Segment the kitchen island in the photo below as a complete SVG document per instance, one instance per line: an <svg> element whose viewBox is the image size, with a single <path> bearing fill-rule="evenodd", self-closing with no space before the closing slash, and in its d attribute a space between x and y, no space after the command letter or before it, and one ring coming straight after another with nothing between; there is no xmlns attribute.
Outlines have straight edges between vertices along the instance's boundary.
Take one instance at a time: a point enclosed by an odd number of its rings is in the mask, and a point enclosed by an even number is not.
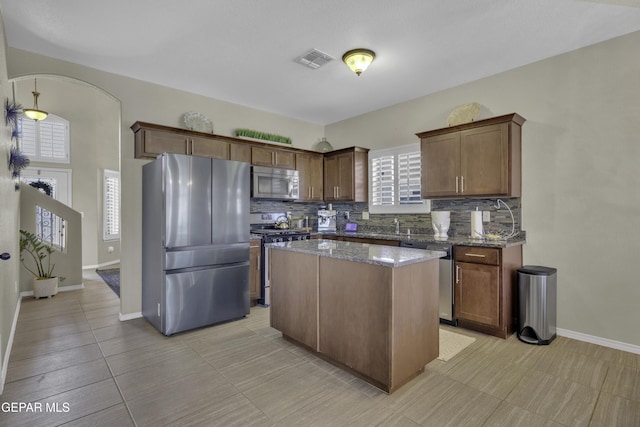
<svg viewBox="0 0 640 427"><path fill-rule="evenodd" d="M445 252L326 240L306 240L269 245L269 270L271 298L271 326L282 332L284 337L385 391L391 393L423 371L426 364L439 355L438 276L438 260Z"/></svg>

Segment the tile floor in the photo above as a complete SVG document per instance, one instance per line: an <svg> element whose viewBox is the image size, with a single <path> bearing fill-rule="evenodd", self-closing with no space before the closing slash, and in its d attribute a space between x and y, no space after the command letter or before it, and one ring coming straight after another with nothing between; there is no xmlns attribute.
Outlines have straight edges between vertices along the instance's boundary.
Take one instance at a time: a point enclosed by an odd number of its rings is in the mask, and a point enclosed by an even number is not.
<svg viewBox="0 0 640 427"><path fill-rule="evenodd" d="M560 337L549 346L527 346L513 337L503 340L457 329L478 339L473 344L448 362L436 360L428 364L424 373L390 396L284 341L279 333L268 326L268 309L255 307L247 319L165 338L142 319L123 322L118 321L119 299L95 274L87 276L84 290L61 293L49 300L23 299L10 359L5 390L0 402L30 402L42 405L42 411L16 413L0 411L0 426L125 426L129 425L146 426L501 426L640 426L640 356Z"/></svg>

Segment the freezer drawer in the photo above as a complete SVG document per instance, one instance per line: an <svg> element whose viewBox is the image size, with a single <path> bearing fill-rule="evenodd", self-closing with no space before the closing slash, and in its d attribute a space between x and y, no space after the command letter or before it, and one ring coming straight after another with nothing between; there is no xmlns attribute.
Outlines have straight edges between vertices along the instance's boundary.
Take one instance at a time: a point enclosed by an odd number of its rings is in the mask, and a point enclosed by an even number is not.
<svg viewBox="0 0 640 427"><path fill-rule="evenodd" d="M237 265L169 274L166 275L164 302L164 313L161 309L162 327L161 332L167 335L242 317L249 314L249 262Z"/></svg>
<svg viewBox="0 0 640 427"><path fill-rule="evenodd" d="M203 267L224 264L232 264L249 260L249 241L240 243L213 245L206 247L202 247L191 249L167 250L165 257L165 263L164 270L170 270L181 269L191 267Z"/></svg>

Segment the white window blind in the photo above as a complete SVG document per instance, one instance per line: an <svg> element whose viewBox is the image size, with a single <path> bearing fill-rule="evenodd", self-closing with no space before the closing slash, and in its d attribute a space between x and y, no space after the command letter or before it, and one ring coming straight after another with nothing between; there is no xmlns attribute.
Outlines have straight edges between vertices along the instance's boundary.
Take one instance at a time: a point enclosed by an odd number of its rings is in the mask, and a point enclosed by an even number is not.
<svg viewBox="0 0 640 427"><path fill-rule="evenodd" d="M22 116L19 120L19 125L21 133L21 149L32 161L51 162L69 163L69 121L50 113L44 121L35 121Z"/></svg>
<svg viewBox="0 0 640 427"><path fill-rule="evenodd" d="M369 171L370 186L369 209L370 213L427 213L430 209L430 203L421 198L421 160L419 143L410 145L368 152L370 166Z"/></svg>
<svg viewBox="0 0 640 427"><path fill-rule="evenodd" d="M398 178L399 204L422 204L421 193L421 162L420 151L398 155Z"/></svg>
<svg viewBox="0 0 640 427"><path fill-rule="evenodd" d="M103 240L112 240L120 238L120 215L120 175L118 171L104 170L103 200Z"/></svg>
<svg viewBox="0 0 640 427"><path fill-rule="evenodd" d="M394 160L395 162L394 156L385 156L372 159L371 183L372 189L372 204L376 206L393 205L395 198Z"/></svg>

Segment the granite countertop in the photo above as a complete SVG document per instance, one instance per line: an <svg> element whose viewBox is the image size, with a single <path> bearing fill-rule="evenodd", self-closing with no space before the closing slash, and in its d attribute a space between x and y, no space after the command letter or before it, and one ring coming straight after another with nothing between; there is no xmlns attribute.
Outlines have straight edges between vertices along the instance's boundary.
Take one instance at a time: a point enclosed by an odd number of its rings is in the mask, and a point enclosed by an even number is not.
<svg viewBox="0 0 640 427"><path fill-rule="evenodd" d="M365 238L405 242L423 242L434 243L436 242L447 243L454 245L479 246L501 248L517 245L521 245L526 243L526 234L522 232L513 238L505 240L483 239L473 239L469 236L461 236L449 237L445 240L435 239L433 234L414 234L408 235L404 234L369 232L352 232L338 231L334 233L316 233L320 235Z"/></svg>
<svg viewBox="0 0 640 427"><path fill-rule="evenodd" d="M320 239L312 239L310 240L273 243L265 245L265 247L274 248L295 252L328 257L355 262L359 262L390 267L399 267L411 264L441 258L447 254L441 251L433 251L368 244Z"/></svg>

